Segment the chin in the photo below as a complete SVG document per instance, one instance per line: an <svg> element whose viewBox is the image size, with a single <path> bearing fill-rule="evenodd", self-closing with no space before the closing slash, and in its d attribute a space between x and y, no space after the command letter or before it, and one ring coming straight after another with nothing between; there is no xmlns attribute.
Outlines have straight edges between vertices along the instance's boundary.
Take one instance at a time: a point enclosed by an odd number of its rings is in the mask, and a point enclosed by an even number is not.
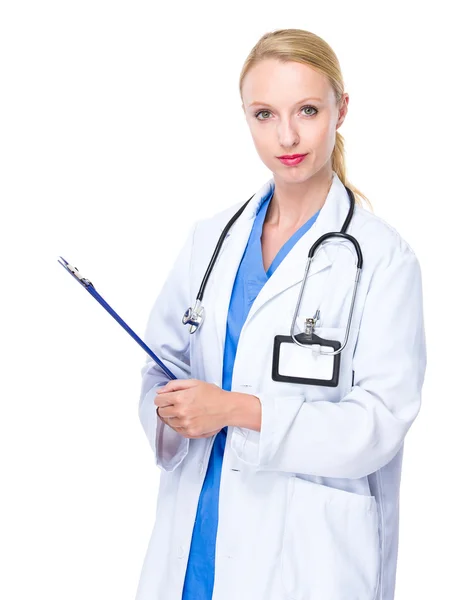
<svg viewBox="0 0 468 600"><path fill-rule="evenodd" d="M299 164L298 167L289 167L285 166L282 168L277 169L273 172L275 177L283 180L286 182L296 183L300 183L304 182L314 176L314 172L309 169L299 168L300 166Z"/></svg>

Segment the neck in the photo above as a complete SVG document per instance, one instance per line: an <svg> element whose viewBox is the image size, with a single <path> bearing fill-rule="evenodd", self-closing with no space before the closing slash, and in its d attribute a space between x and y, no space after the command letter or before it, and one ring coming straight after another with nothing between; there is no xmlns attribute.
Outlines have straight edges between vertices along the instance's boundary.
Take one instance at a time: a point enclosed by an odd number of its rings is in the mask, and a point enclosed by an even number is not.
<svg viewBox="0 0 468 600"><path fill-rule="evenodd" d="M317 212L324 205L332 183L333 175L331 168L319 172L304 182L293 183L275 179L275 189L269 205L265 220L269 225L281 230L297 229Z"/></svg>

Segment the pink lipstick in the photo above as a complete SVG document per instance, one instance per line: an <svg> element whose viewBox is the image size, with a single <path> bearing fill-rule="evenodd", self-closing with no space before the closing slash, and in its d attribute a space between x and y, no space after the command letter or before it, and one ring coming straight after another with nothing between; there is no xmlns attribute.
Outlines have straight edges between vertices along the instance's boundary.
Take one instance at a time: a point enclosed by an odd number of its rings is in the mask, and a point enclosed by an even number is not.
<svg viewBox="0 0 468 600"><path fill-rule="evenodd" d="M289 166L293 166L298 164L307 156L307 152L306 154L301 154L285 155L277 157L282 163Z"/></svg>

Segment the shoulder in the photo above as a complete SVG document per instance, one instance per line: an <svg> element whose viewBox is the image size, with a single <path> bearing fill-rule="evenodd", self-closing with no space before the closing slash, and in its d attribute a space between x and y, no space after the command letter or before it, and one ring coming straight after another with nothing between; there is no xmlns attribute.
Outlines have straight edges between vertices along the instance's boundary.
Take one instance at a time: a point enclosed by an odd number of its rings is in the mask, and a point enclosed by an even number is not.
<svg viewBox="0 0 468 600"><path fill-rule="evenodd" d="M196 224L196 229L205 233L209 233L211 231L218 231L224 229L224 228L232 217L241 207L246 202L242 201L231 205L230 206L219 211L208 217L198 220Z"/></svg>
<svg viewBox="0 0 468 600"><path fill-rule="evenodd" d="M208 217L197 220L194 226L194 246L201 248L207 247L212 249L214 248L213 244L216 244L222 232L230 220L232 218L245 202L246 201L241 201L219 211Z"/></svg>
<svg viewBox="0 0 468 600"><path fill-rule="evenodd" d="M419 262L413 249L408 242L392 225L366 208L356 205L354 216L349 228L349 233L355 237L360 244L362 249L364 266L370 262L376 267L388 267L392 262L404 261L409 264L411 263L419 267Z"/></svg>

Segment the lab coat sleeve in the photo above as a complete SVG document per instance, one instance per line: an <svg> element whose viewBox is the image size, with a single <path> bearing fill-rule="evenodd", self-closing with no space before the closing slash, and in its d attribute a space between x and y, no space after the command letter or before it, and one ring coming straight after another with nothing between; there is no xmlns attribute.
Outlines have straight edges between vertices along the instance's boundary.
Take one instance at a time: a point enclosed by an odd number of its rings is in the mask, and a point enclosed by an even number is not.
<svg viewBox="0 0 468 600"><path fill-rule="evenodd" d="M395 456L403 443L405 435L420 410L421 394L426 365L426 348L424 328L421 273L419 263L412 249L406 244L401 244L391 255L375 269L368 289L353 357L354 386L339 402L305 400L304 395L277 396L260 392L256 394L262 404L261 432L235 426L230 445L239 459L262 470L274 470L338 478L361 478L381 468Z"/></svg>
<svg viewBox="0 0 468 600"><path fill-rule="evenodd" d="M184 379L190 378L189 327L182 323L182 317L190 302L189 278L193 239L197 223L192 228L151 310L144 335L144 341L177 378ZM188 453L189 440L164 423L157 415L154 402L158 389L168 382L169 378L155 361L148 354L141 372L141 388L139 406L139 418L154 454L157 466L166 471L172 471L178 467Z"/></svg>

